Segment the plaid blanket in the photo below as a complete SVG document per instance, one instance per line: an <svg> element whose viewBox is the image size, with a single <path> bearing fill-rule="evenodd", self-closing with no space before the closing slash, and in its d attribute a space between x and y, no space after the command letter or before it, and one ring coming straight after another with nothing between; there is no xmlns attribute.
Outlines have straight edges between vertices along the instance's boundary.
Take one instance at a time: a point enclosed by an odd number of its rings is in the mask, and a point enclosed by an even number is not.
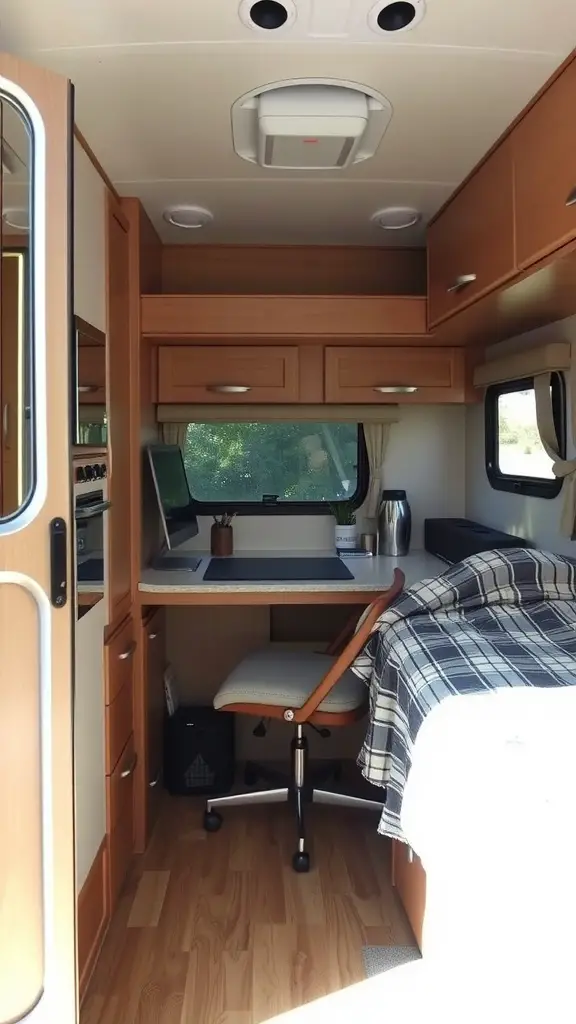
<svg viewBox="0 0 576 1024"><path fill-rule="evenodd" d="M403 840L400 818L403 792L410 769L413 746L424 718L441 700L494 690L503 687L552 687L576 684L576 561L557 555L530 549L493 550L475 555L453 566L439 576L422 582L403 592L375 624L371 638L351 668L370 685L370 724L358 761L365 777L373 784L387 788L379 832Z"/></svg>

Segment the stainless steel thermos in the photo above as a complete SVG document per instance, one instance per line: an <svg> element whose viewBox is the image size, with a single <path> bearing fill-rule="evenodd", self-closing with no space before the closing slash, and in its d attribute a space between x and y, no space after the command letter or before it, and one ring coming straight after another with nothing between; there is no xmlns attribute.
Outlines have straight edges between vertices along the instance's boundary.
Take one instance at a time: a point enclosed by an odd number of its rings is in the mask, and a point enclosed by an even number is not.
<svg viewBox="0 0 576 1024"><path fill-rule="evenodd" d="M378 554L398 556L406 555L409 550L411 531L411 510L404 490L383 490L381 501L378 512Z"/></svg>

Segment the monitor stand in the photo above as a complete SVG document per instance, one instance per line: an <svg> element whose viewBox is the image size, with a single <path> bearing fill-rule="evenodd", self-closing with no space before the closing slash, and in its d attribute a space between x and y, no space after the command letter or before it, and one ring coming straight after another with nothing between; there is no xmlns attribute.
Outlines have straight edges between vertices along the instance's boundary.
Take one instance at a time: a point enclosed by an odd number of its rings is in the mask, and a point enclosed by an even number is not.
<svg viewBox="0 0 576 1024"><path fill-rule="evenodd" d="M202 555L173 555L169 553L160 552L152 561L151 566L154 570L165 571L196 571L200 566L202 559Z"/></svg>

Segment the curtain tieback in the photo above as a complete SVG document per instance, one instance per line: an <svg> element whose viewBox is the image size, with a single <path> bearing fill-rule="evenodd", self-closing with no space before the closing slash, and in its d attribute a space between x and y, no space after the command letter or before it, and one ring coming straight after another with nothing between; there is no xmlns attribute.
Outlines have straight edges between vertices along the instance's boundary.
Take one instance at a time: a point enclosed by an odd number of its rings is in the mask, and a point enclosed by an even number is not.
<svg viewBox="0 0 576 1024"><path fill-rule="evenodd" d="M558 478L565 478L576 472L576 459L570 460L558 460L554 462L552 468L554 475Z"/></svg>

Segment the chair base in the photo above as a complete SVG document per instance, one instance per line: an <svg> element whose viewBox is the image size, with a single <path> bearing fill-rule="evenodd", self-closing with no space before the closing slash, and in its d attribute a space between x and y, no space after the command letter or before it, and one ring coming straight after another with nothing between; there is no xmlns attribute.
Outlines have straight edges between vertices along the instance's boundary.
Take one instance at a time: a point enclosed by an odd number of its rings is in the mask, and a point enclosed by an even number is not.
<svg viewBox="0 0 576 1024"><path fill-rule="evenodd" d="M262 778L276 788L246 792L207 799L204 817L204 827L208 832L217 831L221 826L223 820L218 809L228 807L288 802L293 804L297 821L297 848L292 859L292 866L296 872L307 872L310 867L310 857L306 847L304 820L304 808L306 804L313 803L382 812L384 802L318 788L314 785L340 775L340 764L330 760L314 771L313 778L308 779L306 770L308 757L308 744L302 726L298 724L292 744L292 773L290 777L266 766L249 762L246 767L245 778L248 785Z"/></svg>

